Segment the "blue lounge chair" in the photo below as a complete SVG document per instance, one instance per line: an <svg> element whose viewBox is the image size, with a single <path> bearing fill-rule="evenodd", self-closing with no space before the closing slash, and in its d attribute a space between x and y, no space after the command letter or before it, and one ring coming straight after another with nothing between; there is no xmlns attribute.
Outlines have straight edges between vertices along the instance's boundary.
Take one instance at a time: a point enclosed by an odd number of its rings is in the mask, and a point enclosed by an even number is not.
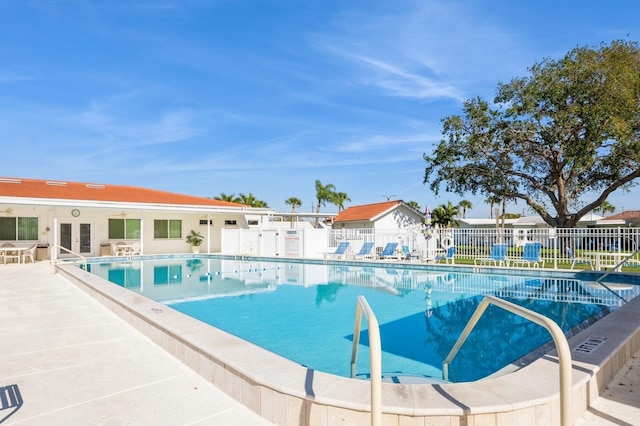
<svg viewBox="0 0 640 426"><path fill-rule="evenodd" d="M593 269L593 264L591 259L587 258L583 258L575 257L573 250L569 247L566 247L566 252L571 262L571 269L573 269L576 264L581 265L587 265L587 263L592 271Z"/></svg>
<svg viewBox="0 0 640 426"><path fill-rule="evenodd" d="M357 259L376 259L376 254L372 253L371 252L374 246L374 242L365 242L362 246L359 252L355 254L354 258Z"/></svg>
<svg viewBox="0 0 640 426"><path fill-rule="evenodd" d="M444 255L436 256L435 260L438 262L444 259L445 263L449 263L449 260L453 265L455 262L455 258L454 258L456 250L456 246L450 246Z"/></svg>
<svg viewBox="0 0 640 426"><path fill-rule="evenodd" d="M410 260L410 261L414 260L418 261L420 258L420 256L416 254L412 254L408 246L403 244L402 249L405 261L406 260Z"/></svg>
<svg viewBox="0 0 640 426"><path fill-rule="evenodd" d="M382 259L397 259L399 258L397 254L396 255L396 251L398 244L399 243L390 242L392 243L387 243L387 244L380 255L381 260Z"/></svg>
<svg viewBox="0 0 640 426"><path fill-rule="evenodd" d="M474 259L474 264L477 265L492 264L495 266L508 266L507 252L508 244L494 244L488 257Z"/></svg>
<svg viewBox="0 0 640 426"><path fill-rule="evenodd" d="M520 264L528 266L540 267L544 267L544 260L541 256L541 242L533 242L531 243L527 243L524 245L522 257L513 261L513 265L514 267Z"/></svg>
<svg viewBox="0 0 640 426"><path fill-rule="evenodd" d="M341 242L336 249L335 252L325 254L325 258L328 258L341 259L347 256L351 251L349 242Z"/></svg>

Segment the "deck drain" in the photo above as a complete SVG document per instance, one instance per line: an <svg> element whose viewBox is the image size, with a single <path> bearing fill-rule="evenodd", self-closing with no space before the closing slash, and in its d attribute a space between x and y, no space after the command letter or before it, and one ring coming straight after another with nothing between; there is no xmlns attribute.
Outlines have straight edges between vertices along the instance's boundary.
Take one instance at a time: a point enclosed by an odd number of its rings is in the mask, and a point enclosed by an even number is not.
<svg viewBox="0 0 640 426"><path fill-rule="evenodd" d="M600 346L608 339L606 337L594 336L590 336L590 337L572 350L576 352L589 354L596 350Z"/></svg>

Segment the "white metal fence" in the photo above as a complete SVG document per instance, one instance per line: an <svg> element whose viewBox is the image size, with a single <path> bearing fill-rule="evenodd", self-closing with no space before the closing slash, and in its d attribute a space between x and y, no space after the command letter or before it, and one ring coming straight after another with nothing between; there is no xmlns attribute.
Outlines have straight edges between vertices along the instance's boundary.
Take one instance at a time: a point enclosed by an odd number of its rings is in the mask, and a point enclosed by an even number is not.
<svg viewBox="0 0 640 426"><path fill-rule="evenodd" d="M470 260L489 255L492 245L498 243L508 244L508 258L517 259L521 257L524 245L530 242L539 242L542 246L541 255L545 262L545 267L556 267L570 261L567 249L570 249L574 256L583 259L600 260L604 266L611 266L616 263L623 260L640 248L640 228L631 228L619 227L615 228L541 228L477 229L457 228L443 230L437 234L439 247L443 247L450 244L456 245L456 258ZM639 264L640 258L636 253L633 258L628 260L628 264Z"/></svg>
<svg viewBox="0 0 640 426"><path fill-rule="evenodd" d="M427 239L420 228L401 230L349 229L254 229L222 230L222 254L308 258L321 258L336 248L340 242L349 242L352 251L356 253L365 242L373 242L378 253L390 242L408 246L413 253L424 253L428 250L443 250L452 245L456 245L456 263L473 263L474 259L488 256L494 243L508 244L508 257L513 260L521 258L524 245L529 242L540 242L542 247L541 254L546 268L567 268L570 264L567 248L577 257L597 260L601 268L613 266L640 248L640 228L612 228L574 228L570 229L532 228L483 229L457 228L437 230ZM636 254L625 262L626 266L640 268L640 255Z"/></svg>

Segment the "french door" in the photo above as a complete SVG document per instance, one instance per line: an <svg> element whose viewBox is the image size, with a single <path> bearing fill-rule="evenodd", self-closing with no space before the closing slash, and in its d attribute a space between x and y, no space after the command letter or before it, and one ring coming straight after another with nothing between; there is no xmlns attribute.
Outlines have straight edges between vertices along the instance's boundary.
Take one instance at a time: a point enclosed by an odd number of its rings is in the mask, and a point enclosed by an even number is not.
<svg viewBox="0 0 640 426"><path fill-rule="evenodd" d="M88 255L92 253L91 223L84 223L80 221L65 221L60 223L59 228L59 236L60 246L79 254L84 255ZM63 250L60 250L59 256L64 257L71 254Z"/></svg>

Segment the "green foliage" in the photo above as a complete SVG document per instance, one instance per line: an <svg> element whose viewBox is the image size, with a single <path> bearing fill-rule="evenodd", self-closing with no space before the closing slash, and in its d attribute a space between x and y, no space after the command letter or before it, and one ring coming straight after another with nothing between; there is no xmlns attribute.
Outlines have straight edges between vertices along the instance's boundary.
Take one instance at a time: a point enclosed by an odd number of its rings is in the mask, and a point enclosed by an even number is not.
<svg viewBox="0 0 640 426"><path fill-rule="evenodd" d="M295 212L297 207L302 206L302 202L299 198L295 197L291 197L286 200L285 199L285 204L290 205L293 213L294 212Z"/></svg>
<svg viewBox="0 0 640 426"><path fill-rule="evenodd" d="M247 195L240 193L239 197L234 194L230 194L221 193L213 199L241 204L243 204L252 207L263 208L267 208L268 206L266 202L262 200L257 199L251 192Z"/></svg>
<svg viewBox="0 0 640 426"><path fill-rule="evenodd" d="M472 209L473 205L470 201L466 200L461 200L458 204L459 208L462 209L462 216L463 220L466 216L467 209L468 210Z"/></svg>
<svg viewBox="0 0 640 426"><path fill-rule="evenodd" d="M431 213L431 222L434 226L437 225L444 228L457 227L461 224L456 218L460 213L460 209L458 205L453 205L449 200L446 205L443 204L435 208Z"/></svg>
<svg viewBox="0 0 640 426"><path fill-rule="evenodd" d="M636 42L617 41L595 49L583 47L576 48L559 60L546 59L530 68L529 75L498 86L495 107L479 97L464 102L462 115L447 116L443 121L443 139L430 155L423 155L427 163L424 180L436 194L443 183L447 191L462 195L468 193L495 196L503 200L523 200L552 227L574 227L580 218L600 205L616 190L628 190L640 174L640 52ZM596 194L593 200L583 200L591 194Z"/></svg>
<svg viewBox="0 0 640 426"><path fill-rule="evenodd" d="M419 203L413 200L411 202L410 200L407 204L413 208L418 211L421 211L421 207Z"/></svg>
<svg viewBox="0 0 640 426"><path fill-rule="evenodd" d="M267 208L268 206L266 202L258 199L250 192L247 196L246 194L240 193L239 198L241 204L244 204L250 206L250 207Z"/></svg>
<svg viewBox="0 0 640 426"><path fill-rule="evenodd" d="M332 202L338 207L339 212L343 210L344 208L344 203L351 200L346 193L342 192L335 192L332 198Z"/></svg>
<svg viewBox="0 0 640 426"><path fill-rule="evenodd" d="M220 193L219 195L214 197L215 200L226 201L228 202L241 203L241 202L240 198L235 196L235 194L230 194Z"/></svg>
<svg viewBox="0 0 640 426"><path fill-rule="evenodd" d="M186 242L191 245L196 247L201 245L204 239L204 238L200 233L195 231L196 230L191 230L189 234L188 234L186 238Z"/></svg>

